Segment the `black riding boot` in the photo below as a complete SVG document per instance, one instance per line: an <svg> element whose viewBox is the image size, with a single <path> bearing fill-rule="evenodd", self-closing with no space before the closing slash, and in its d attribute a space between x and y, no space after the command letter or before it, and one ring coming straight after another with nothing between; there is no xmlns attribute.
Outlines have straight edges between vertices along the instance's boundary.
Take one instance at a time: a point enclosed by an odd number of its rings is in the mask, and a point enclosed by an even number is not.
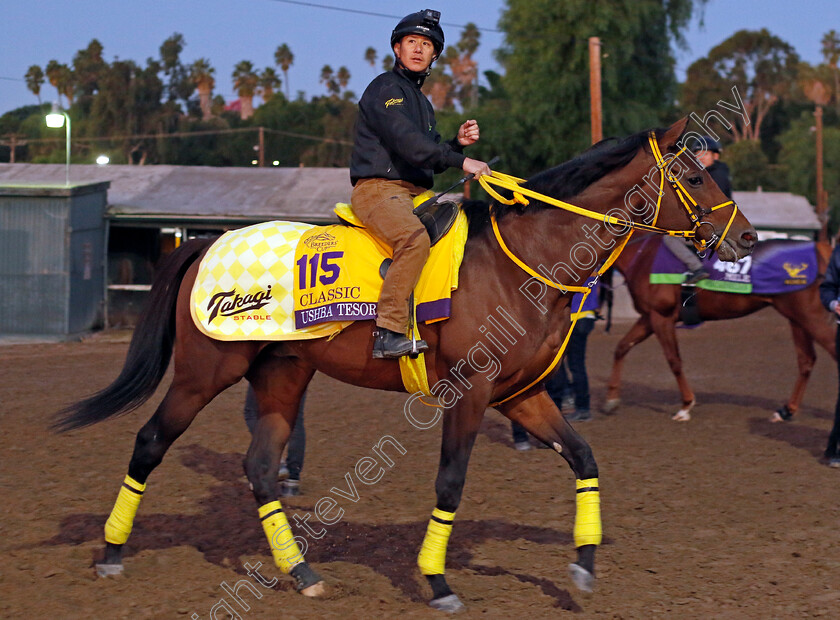
<svg viewBox="0 0 840 620"><path fill-rule="evenodd" d="M412 352L412 341L400 333L380 327L376 333L372 355L374 359L395 359L408 354ZM428 346L424 340L417 340L417 352L423 352L428 350Z"/></svg>

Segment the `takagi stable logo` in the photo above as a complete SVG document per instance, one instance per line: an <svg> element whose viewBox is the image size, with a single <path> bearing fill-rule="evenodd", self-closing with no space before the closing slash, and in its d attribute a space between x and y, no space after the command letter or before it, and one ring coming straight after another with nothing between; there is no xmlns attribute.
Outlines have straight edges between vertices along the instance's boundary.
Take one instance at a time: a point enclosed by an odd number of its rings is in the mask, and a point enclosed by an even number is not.
<svg viewBox="0 0 840 620"><path fill-rule="evenodd" d="M210 314L208 320L210 322L217 316L228 317L251 311L258 310L266 306L272 298L271 291L271 284L266 289L257 293L242 295L235 290L220 292L214 295L208 303L207 309Z"/></svg>

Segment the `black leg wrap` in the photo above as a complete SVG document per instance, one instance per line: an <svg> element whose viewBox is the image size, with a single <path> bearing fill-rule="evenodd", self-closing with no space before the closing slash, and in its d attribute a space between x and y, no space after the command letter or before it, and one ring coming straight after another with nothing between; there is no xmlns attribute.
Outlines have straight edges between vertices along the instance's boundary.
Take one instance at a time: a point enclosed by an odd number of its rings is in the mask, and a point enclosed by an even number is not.
<svg viewBox="0 0 840 620"><path fill-rule="evenodd" d="M594 567L595 553L598 545L583 545L577 549L578 555L578 559L576 563L594 575Z"/></svg>
<svg viewBox="0 0 840 620"><path fill-rule="evenodd" d="M793 418L793 414L788 407L786 403L776 410L776 412L783 421L789 421Z"/></svg>
<svg viewBox="0 0 840 620"><path fill-rule="evenodd" d="M447 583L443 574L438 574L436 575L427 575L426 577L433 591L433 599L437 599L454 594Z"/></svg>
<svg viewBox="0 0 840 620"><path fill-rule="evenodd" d="M298 564L291 569L290 574L296 581L296 590L299 591L303 590L324 580L305 562L303 562Z"/></svg>
<svg viewBox="0 0 840 620"><path fill-rule="evenodd" d="M111 543L106 543L105 553L104 557L103 564L122 564L122 555L123 545Z"/></svg>

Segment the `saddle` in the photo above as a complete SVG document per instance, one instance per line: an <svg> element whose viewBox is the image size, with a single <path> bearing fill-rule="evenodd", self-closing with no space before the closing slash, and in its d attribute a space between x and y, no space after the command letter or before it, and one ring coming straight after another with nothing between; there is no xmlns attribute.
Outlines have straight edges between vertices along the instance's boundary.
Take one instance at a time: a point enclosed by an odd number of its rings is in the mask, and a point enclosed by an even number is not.
<svg viewBox="0 0 840 620"><path fill-rule="evenodd" d="M415 207L413 212L420 220L426 229L432 246L445 236L455 222L459 212L459 205L453 201L437 201L431 192L425 192L414 199ZM360 228L366 228L353 211L352 205L345 203L337 203L334 210L341 224Z"/></svg>

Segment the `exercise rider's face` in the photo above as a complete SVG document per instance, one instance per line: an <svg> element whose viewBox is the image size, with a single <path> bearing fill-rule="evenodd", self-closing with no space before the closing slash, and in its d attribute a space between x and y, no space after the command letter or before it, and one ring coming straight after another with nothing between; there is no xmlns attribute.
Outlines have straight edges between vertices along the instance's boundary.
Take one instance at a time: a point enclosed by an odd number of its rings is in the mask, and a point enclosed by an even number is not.
<svg viewBox="0 0 840 620"><path fill-rule="evenodd" d="M432 62L435 54L434 46L432 40L425 36L416 34L412 34L404 37L394 45L394 50L395 56L409 70L417 73L421 73L426 71Z"/></svg>

